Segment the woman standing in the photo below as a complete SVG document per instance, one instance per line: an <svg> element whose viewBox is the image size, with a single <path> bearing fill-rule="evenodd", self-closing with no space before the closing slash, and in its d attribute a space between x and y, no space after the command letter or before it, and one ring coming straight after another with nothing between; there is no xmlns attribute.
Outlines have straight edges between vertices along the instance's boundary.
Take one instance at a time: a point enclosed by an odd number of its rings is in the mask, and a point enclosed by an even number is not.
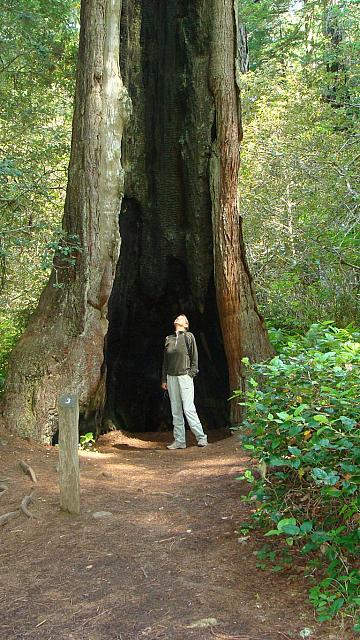
<svg viewBox="0 0 360 640"><path fill-rule="evenodd" d="M174 442L166 447L172 450L186 448L184 413L191 430L196 437L198 446L203 447L207 446L207 437L204 432L196 411L194 403L194 386L193 379L197 372L198 360L198 355L195 337L187 331L189 324L185 315L181 314L174 321L175 333L166 336L162 372L162 388L168 391L170 400L173 420L173 430Z"/></svg>

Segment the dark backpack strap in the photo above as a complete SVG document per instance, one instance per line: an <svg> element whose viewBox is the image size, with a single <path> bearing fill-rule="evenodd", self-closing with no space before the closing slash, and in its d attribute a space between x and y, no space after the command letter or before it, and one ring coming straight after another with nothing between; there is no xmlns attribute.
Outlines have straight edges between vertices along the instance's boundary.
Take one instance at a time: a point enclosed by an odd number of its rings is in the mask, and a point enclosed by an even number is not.
<svg viewBox="0 0 360 640"><path fill-rule="evenodd" d="M185 341L187 349L190 362L191 365L191 346L193 342L194 339L193 334L188 335L190 334L185 333L184 336ZM194 377L199 373L199 369L196 369L196 372L194 372Z"/></svg>
<svg viewBox="0 0 360 640"><path fill-rule="evenodd" d="M190 335L188 339L188 334L185 333L184 336L185 341L188 353L190 360L191 360L191 347L192 337L191 339Z"/></svg>

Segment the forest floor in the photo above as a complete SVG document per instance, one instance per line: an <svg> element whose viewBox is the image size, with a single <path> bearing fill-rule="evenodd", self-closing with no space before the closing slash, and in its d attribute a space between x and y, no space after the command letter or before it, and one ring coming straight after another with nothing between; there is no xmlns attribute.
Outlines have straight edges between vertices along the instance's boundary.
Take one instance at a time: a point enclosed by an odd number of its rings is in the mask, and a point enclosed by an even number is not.
<svg viewBox="0 0 360 640"><path fill-rule="evenodd" d="M165 444L171 440L170 433L126 435L113 431L99 439L96 451L80 453L81 485L81 512L79 516L71 516L59 510L57 459L57 449L21 440L0 429L0 475L9 489L0 497L0 515L18 508L22 498L35 488L34 502L28 507L37 518L31 519L22 514L1 527L0 640L296 640L352 640L353 634L337 624L318 625L307 596L308 581L303 577L300 557L282 572L261 571L255 553L265 543L259 534L245 536L237 531L252 507L240 499L247 487L236 478L249 464L235 436L224 438L224 433L210 432L210 445L205 448L197 448L190 434L187 450L168 451ZM32 467L38 479L36 484L20 469L20 459Z"/></svg>

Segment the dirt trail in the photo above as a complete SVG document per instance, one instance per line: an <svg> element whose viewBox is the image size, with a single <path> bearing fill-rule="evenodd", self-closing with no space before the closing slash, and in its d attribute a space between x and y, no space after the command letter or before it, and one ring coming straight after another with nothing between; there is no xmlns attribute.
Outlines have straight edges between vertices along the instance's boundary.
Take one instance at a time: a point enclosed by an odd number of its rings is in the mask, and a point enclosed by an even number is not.
<svg viewBox="0 0 360 640"><path fill-rule="evenodd" d="M214 441L205 449L196 447L190 436L188 449L170 452L164 447L169 434L146 435L131 438L114 431L100 439L98 452L81 453L82 510L78 518L58 511L57 449L21 441L2 431L0 435L1 477L9 478L8 489L0 499L0 515L15 508L34 485L17 464L22 459L32 466L38 478L35 502L30 507L37 518L31 520L22 515L1 528L0 640L189 640L292 640L307 637L311 640L352 640L351 632L316 624L311 606L307 604L306 583L295 566L285 573L265 573L256 568L255 552L263 543L258 536L243 541L235 531L248 514L249 506L239 501L244 485L235 479L248 462L235 437ZM94 512L107 511L112 515L94 518ZM222 436L213 432L212 440Z"/></svg>

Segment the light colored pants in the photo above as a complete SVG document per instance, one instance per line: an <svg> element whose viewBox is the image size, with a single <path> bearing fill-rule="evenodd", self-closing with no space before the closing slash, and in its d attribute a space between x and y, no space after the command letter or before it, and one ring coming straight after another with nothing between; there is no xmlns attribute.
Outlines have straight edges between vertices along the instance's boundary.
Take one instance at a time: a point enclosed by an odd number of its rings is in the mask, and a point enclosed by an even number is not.
<svg viewBox="0 0 360 640"><path fill-rule="evenodd" d="M177 376L167 375L167 386L170 400L173 419L173 430L174 440L180 444L185 444L186 440L185 435L185 431L184 412L190 428L197 440L206 439L205 435L194 405L194 383L191 376L186 374Z"/></svg>

